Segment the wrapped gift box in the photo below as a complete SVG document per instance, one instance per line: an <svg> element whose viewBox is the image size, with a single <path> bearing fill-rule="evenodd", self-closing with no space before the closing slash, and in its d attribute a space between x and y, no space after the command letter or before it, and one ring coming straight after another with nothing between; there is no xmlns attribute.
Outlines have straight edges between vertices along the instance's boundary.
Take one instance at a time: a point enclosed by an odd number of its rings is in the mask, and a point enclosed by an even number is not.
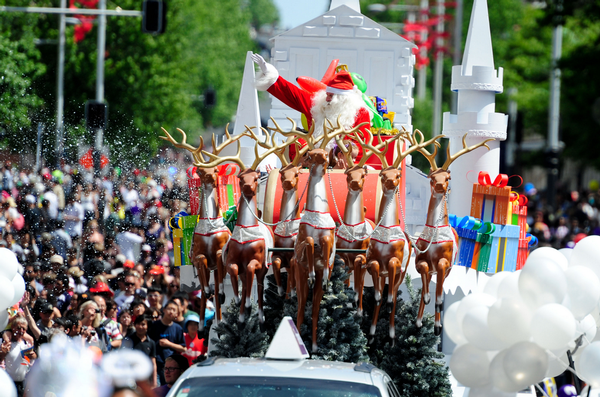
<svg viewBox="0 0 600 397"><path fill-rule="evenodd" d="M482 233L478 231L475 244L473 258L471 268L480 271L487 272L488 268L488 264L490 256L492 243L492 237L488 232Z"/></svg>
<svg viewBox="0 0 600 397"><path fill-rule="evenodd" d="M520 230L519 226L513 225L496 225L495 231L491 233L492 238L491 251L489 259L487 273L495 273L503 271L513 271L517 270L517 261L519 242L519 238Z"/></svg>
<svg viewBox="0 0 600 397"><path fill-rule="evenodd" d="M237 176L240 170L239 166L236 164L225 164L218 167L218 187L217 192L221 213L225 213L232 206L236 206L241 196L241 192L239 184L239 180Z"/></svg>
<svg viewBox="0 0 600 397"><path fill-rule="evenodd" d="M489 247L491 240L487 237L494 226L488 223L484 223L473 217L467 216L459 218L455 215L449 214L449 223L456 231L459 238L458 253L454 265L469 267L479 269L479 261L489 257Z"/></svg>
<svg viewBox="0 0 600 397"><path fill-rule="evenodd" d="M470 267L473 260L473 256L474 250L477 234L477 232L473 230L465 228L455 228L456 231L459 237L459 245L458 249L459 251L454 265Z"/></svg>
<svg viewBox="0 0 600 397"><path fill-rule="evenodd" d="M528 257L529 252L530 248L537 245L537 238L530 234L526 234L526 238L522 239L520 238L518 242L518 249L516 270L521 270L525 264Z"/></svg>
<svg viewBox="0 0 600 397"><path fill-rule="evenodd" d="M510 223L510 217L512 209L510 205L510 198L511 188L507 186L508 176L504 174L500 174L492 183L488 173L482 171L479 175L478 180L479 183L473 185L473 191L471 205L471 216L475 218L480 219L484 222L488 222L505 225Z"/></svg>
<svg viewBox="0 0 600 397"><path fill-rule="evenodd" d="M516 195L516 197L511 200L512 212L512 217L511 224L516 225L520 227L520 239L525 239L528 227L527 222L527 204L528 200L526 196Z"/></svg>
<svg viewBox="0 0 600 397"><path fill-rule="evenodd" d="M191 265L190 253L191 251L193 240L195 227L198 220L198 215L189 215L182 211L174 217L170 219L169 224L171 230L171 234L173 242L174 252L174 258L175 266Z"/></svg>
<svg viewBox="0 0 600 397"><path fill-rule="evenodd" d="M201 178L193 178L188 180L189 209L191 214L194 215L199 215L199 196L201 185Z"/></svg>

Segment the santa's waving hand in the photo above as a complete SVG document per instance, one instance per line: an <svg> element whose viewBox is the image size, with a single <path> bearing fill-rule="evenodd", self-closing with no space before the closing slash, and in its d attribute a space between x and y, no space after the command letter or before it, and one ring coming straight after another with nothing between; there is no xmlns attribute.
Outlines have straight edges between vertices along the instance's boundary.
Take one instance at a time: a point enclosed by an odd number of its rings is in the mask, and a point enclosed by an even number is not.
<svg viewBox="0 0 600 397"><path fill-rule="evenodd" d="M259 54L252 54L252 60L261 68L256 78L255 85L258 90L268 92L291 108L305 114L309 128L314 124L315 129L314 136L319 137L323 132L323 124L326 118L335 123L339 116L342 126L348 130L361 123L368 122L360 129L364 139L370 136L370 113L365 106L360 90L354 85L350 73L342 71L334 75L332 79L326 83L327 88L312 94L300 88L281 77L275 67L267 62ZM356 160L360 159L362 153L359 154Z"/></svg>

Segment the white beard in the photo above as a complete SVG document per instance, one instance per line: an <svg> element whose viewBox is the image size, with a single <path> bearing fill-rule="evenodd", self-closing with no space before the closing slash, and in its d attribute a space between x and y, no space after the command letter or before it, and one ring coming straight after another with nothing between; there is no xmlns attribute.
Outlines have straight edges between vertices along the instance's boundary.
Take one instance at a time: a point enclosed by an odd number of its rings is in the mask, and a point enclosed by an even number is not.
<svg viewBox="0 0 600 397"><path fill-rule="evenodd" d="M323 124L327 118L333 126L337 125L338 116L340 118L340 122L346 130L350 130L354 125L356 116L361 108L365 107L360 91L356 88L353 93L346 95L334 94L331 102L326 102L326 94L325 90L318 91L313 97L312 102L311 114L313 118L313 123L315 127L313 136L316 138L323 135Z"/></svg>

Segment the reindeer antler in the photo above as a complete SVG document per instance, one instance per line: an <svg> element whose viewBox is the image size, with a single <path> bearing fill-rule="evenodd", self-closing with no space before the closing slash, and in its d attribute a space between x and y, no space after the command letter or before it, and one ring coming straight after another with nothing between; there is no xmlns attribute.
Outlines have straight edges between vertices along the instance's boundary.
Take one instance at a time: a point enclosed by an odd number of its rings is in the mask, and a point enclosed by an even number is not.
<svg viewBox="0 0 600 397"><path fill-rule="evenodd" d="M352 167L355 165L352 157L351 150L352 147L350 141L346 142L345 144L341 135L336 135L335 137L336 143L341 152L343 153L349 166Z"/></svg>
<svg viewBox="0 0 600 397"><path fill-rule="evenodd" d="M200 166L204 168L211 168L228 161L236 163L239 165L242 171L246 169L246 168L240 156L241 154L241 146L238 139L248 135L245 132L241 134L232 137L228 131L229 124L227 124L225 130L226 140L222 144L217 146L216 141L214 134L212 135L213 152L211 153L204 150L201 151L203 155L206 155L211 161ZM238 149L236 155L230 156L220 157L219 154L225 147L229 145L234 142L237 142Z"/></svg>
<svg viewBox="0 0 600 397"><path fill-rule="evenodd" d="M450 153L450 149L448 145L447 152L446 160L441 169L447 170L451 163L459 157L480 147L485 147L489 150L491 149L487 144L487 142L495 140L494 138L489 138L472 146L468 147L466 143L466 138L468 134L467 132L462 138L463 149L456 153L452 155Z"/></svg>
<svg viewBox="0 0 600 397"><path fill-rule="evenodd" d="M303 132L296 129L297 125L294 120L288 117L288 119L292 124L292 128L290 131L286 131L282 130L282 129L272 116L271 120L275 126L275 128L269 126L269 130L277 132L286 137L291 138L296 147L296 156L292 162L292 165L297 166L304 155L308 150L314 149L314 139L312 138L314 131L314 123L308 132ZM297 138L303 138L307 143L307 145L301 148L298 142L297 143ZM274 153L277 154L277 151Z"/></svg>
<svg viewBox="0 0 600 397"><path fill-rule="evenodd" d="M371 155L376 155L380 160L382 164L382 168L384 169L389 167L389 163L387 161L386 155L389 149L389 145L399 139L401 135L397 134L392 138L385 141L381 139L381 128L376 135L378 137L379 143L375 146L371 143L374 139L369 142L365 142L359 135L358 133L354 132L354 135L357 141L360 142L361 146L366 149L358 165L362 167L366 162Z"/></svg>
<svg viewBox="0 0 600 397"><path fill-rule="evenodd" d="M408 155L417 151L421 152L429 161L432 167L432 170L437 169L437 165L435 165L435 158L439 145L438 139L443 138L445 135L438 135L426 141L422 132L417 129L411 135L403 126L400 133L404 138L408 140L411 146L405 151L398 150L399 156L395 159L393 167L397 168L400 165L401 161ZM428 152L425 148L431 144L434 144L435 148L433 155Z"/></svg>
<svg viewBox="0 0 600 397"><path fill-rule="evenodd" d="M172 143L175 147L187 150L191 152L194 162L194 166L201 166L205 161L201 153L203 146L203 139L200 135L200 145L196 148L186 142L187 138L186 133L182 129L178 128L177 129L182 135L182 139L181 143L178 143L165 128L161 127L166 136L159 136L159 138L168 141Z"/></svg>
<svg viewBox="0 0 600 397"><path fill-rule="evenodd" d="M356 126L349 130L345 129L340 121L342 115L339 115L337 119L337 126L334 127L329 119L325 119L323 127L323 135L314 141L316 147L317 142L321 141L320 148L322 149L326 149L329 142L334 139L339 135L350 135L358 132L360 128L368 124L368 122L364 122Z"/></svg>
<svg viewBox="0 0 600 397"><path fill-rule="evenodd" d="M255 154L255 160L250 168L255 169L265 158L271 154L276 154L281 159L283 166L288 165L287 160L283 154L285 148L294 142L296 138L293 136L289 136L287 140L278 145L275 139L275 134L271 135L267 129L260 127L266 136L264 142L260 141L259 137L255 135L251 128L246 125L246 130L251 138L256 141L254 150ZM268 150L260 154L258 148L259 146Z"/></svg>

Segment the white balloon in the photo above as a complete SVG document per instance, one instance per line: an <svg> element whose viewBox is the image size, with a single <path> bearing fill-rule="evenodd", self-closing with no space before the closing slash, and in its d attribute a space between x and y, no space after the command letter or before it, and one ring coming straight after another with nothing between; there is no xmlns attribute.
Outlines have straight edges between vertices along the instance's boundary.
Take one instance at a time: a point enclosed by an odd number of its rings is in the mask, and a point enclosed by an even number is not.
<svg viewBox="0 0 600 397"><path fill-rule="evenodd" d="M20 301L23 296L25 292L25 282L21 275L17 273L12 280L12 284L14 289L14 295L10 305L11 306L18 303Z"/></svg>
<svg viewBox="0 0 600 397"><path fill-rule="evenodd" d="M472 308L476 306L485 306L489 307L493 305L496 299L492 296L484 293L479 293L475 292L477 293L472 293L464 297L460 302L457 312L457 318L458 324L463 324L464 317L468 311Z"/></svg>
<svg viewBox="0 0 600 397"><path fill-rule="evenodd" d="M519 386L519 390L536 383L542 381L546 373L548 366L548 358L546 352L541 347L534 343L526 341L524 342L519 342L507 349L503 362L503 367L506 375L510 381Z"/></svg>
<svg viewBox="0 0 600 397"><path fill-rule="evenodd" d="M491 362L490 367L490 379L493 386L499 390L505 392L511 392L515 393L522 389L521 387L513 382L506 374L504 370L503 364L506 353L506 350L502 350L497 354Z"/></svg>
<svg viewBox="0 0 600 397"><path fill-rule="evenodd" d="M567 269L569 265L567 258L557 250L551 247L541 247L532 251L529 255L526 264L531 258L536 261L539 260L545 262L552 262L558 265L563 271Z"/></svg>
<svg viewBox="0 0 600 397"><path fill-rule="evenodd" d="M462 325L459 324L457 320L457 314L460 301L452 303L446 310L445 308L443 313L444 319L444 325L443 329L451 340L457 345L461 345L467 343L462 330Z"/></svg>
<svg viewBox="0 0 600 397"><path fill-rule="evenodd" d="M542 306L534 312L531 323L531 336L533 341L545 349L556 350L564 348L575 338L576 322L571 312L566 308L559 304L554 303Z"/></svg>
<svg viewBox="0 0 600 397"><path fill-rule="evenodd" d="M576 321L576 333L575 337L577 338L581 335L585 335L582 339L582 343L581 347L585 347L595 339L597 333L597 329L596 322L593 316L590 314L580 321Z"/></svg>
<svg viewBox="0 0 600 397"><path fill-rule="evenodd" d="M0 397L17 397L17 391L14 383L11 378L4 369L0 369Z"/></svg>
<svg viewBox="0 0 600 397"><path fill-rule="evenodd" d="M555 351L548 351L548 368L545 377L554 377L558 376L564 372L567 368L569 366L569 362L566 349Z"/></svg>
<svg viewBox="0 0 600 397"><path fill-rule="evenodd" d="M521 271L517 271L509 274L509 275L504 277L500 283L497 290L497 300L505 297L513 297L520 296L520 294L518 286L518 282L520 277Z"/></svg>
<svg viewBox="0 0 600 397"><path fill-rule="evenodd" d="M573 249L571 248L564 248L557 250L569 261L569 263L573 252ZM568 264L571 265L571 263Z"/></svg>
<svg viewBox="0 0 600 397"><path fill-rule="evenodd" d="M479 349L469 343L456 347L451 357L449 365L453 376L462 384L468 387L481 387L486 385L489 380L489 367L490 361L486 351Z"/></svg>
<svg viewBox="0 0 600 397"><path fill-rule="evenodd" d="M493 351L500 350L508 346L508 345L494 335L488 327L488 318L489 308L486 306L474 306L466 314L463 321L462 326L463 333L468 342L480 349L488 351Z"/></svg>
<svg viewBox="0 0 600 397"><path fill-rule="evenodd" d="M582 350L581 354L576 363L576 369L582 378L593 387L600 387L600 342L593 342Z"/></svg>
<svg viewBox="0 0 600 397"><path fill-rule="evenodd" d="M504 279L513 272L502 271L495 274L489 279L483 290L483 292L489 295L493 296L497 298L498 290L501 283Z"/></svg>
<svg viewBox="0 0 600 397"><path fill-rule="evenodd" d="M571 311L576 319L580 320L592 312L597 306L600 300L600 281L592 269L582 266L572 266L566 270L567 286L568 307Z"/></svg>
<svg viewBox="0 0 600 397"><path fill-rule="evenodd" d="M10 250L6 248L2 247L0 250L0 276L3 276L9 280L12 280L18 270L19 264L15 254Z"/></svg>
<svg viewBox="0 0 600 397"><path fill-rule="evenodd" d="M548 260L547 256L541 257L530 257L527 260L521 272L518 283L519 287L519 291L525 303L534 309L549 303L562 303L567 291L567 284L564 272L560 266L553 261ZM564 258L561 254L554 250L558 256Z"/></svg>
<svg viewBox="0 0 600 397"><path fill-rule="evenodd" d="M9 308L14 297L14 288L11 281L5 277L0 276L0 310L3 310Z"/></svg>
<svg viewBox="0 0 600 397"><path fill-rule="evenodd" d="M488 326L491 332L499 339L509 346L520 341L525 341L530 339L530 329L532 314L528 307L520 297L505 297L499 300L489 309L488 320Z"/></svg>
<svg viewBox="0 0 600 397"><path fill-rule="evenodd" d="M600 280L600 236L594 236L596 235L586 237L578 242L575 246L569 262L571 266L575 265L579 265L587 267L593 270Z"/></svg>
<svg viewBox="0 0 600 397"><path fill-rule="evenodd" d="M9 314L7 310L0 310L0 330L4 330L8 324L9 320Z"/></svg>

